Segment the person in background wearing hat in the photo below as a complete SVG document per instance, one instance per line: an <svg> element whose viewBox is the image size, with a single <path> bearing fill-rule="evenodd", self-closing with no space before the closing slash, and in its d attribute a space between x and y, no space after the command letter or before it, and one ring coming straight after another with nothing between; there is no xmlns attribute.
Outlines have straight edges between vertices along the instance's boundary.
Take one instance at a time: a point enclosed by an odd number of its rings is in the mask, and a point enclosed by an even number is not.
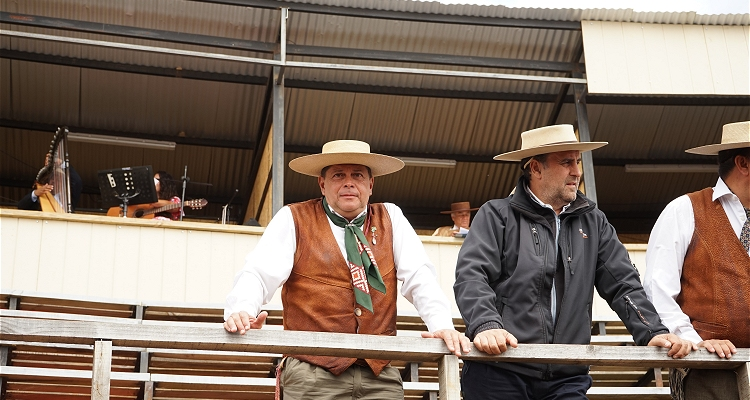
<svg viewBox="0 0 750 400"><path fill-rule="evenodd" d="M454 226L446 226L437 228L432 235L433 236L453 237L460 232L464 234L468 232L470 225L470 221L471 211L475 211L479 208L471 208L469 202L457 202L451 204L451 211L442 211L441 214L450 214L451 218L454 222Z"/></svg>
<svg viewBox="0 0 750 400"><path fill-rule="evenodd" d="M247 256L245 267L237 274L234 287L227 297L224 328L228 331L243 334L248 330L260 328L268 314L260 307L271 299L276 289L282 285L283 321L285 330L295 330L383 335L396 335L396 317L397 281L403 281L401 293L412 302L429 330L422 337L442 338L450 351L457 355L470 350L468 338L454 329L449 304L436 279L436 273L416 233L399 208L391 203L369 204L375 177L392 173L402 169L404 163L397 158L371 153L368 143L351 140L339 140L324 144L322 153L293 159L288 165L293 171L316 177L323 197L283 207L273 218L253 251ZM400 372L386 360L292 355L282 362L281 383L285 399L352 399L355 393L362 399L404 399Z"/></svg>
<svg viewBox="0 0 750 400"><path fill-rule="evenodd" d="M644 287L664 323L673 333L702 347L722 358L730 358L736 351L736 347L750 347L750 121L724 125L721 143L689 149L687 153L718 156L718 180L715 186L681 196L669 203L660 215L651 232L647 248ZM671 369L670 374L670 386L675 399L739 399L736 372L729 370Z"/></svg>
<svg viewBox="0 0 750 400"><path fill-rule="evenodd" d="M523 132L521 149L496 156L496 160L521 161L523 173L513 194L504 199L490 200L480 208L458 255L454 288L456 302L466 324L466 333L478 350L491 354L499 354L520 343L590 344L591 336L591 311L594 287L618 314L638 344L668 348L669 357L685 357L692 349L688 342L681 340L662 324L653 306L647 299L629 255L603 213L579 191L581 152L603 147L607 142L579 142L571 125L555 125ZM461 381L465 400L552 398L585 399L592 382L587 366L573 365L465 361Z"/></svg>

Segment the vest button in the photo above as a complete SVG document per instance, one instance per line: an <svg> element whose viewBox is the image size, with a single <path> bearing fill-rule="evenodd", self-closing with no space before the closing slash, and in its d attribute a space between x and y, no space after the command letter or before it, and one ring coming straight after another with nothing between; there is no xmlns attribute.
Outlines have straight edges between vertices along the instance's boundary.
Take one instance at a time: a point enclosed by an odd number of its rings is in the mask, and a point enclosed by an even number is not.
<svg viewBox="0 0 750 400"><path fill-rule="evenodd" d="M354 314L358 317L362 315L362 312L360 308L355 308L354 310Z"/></svg>

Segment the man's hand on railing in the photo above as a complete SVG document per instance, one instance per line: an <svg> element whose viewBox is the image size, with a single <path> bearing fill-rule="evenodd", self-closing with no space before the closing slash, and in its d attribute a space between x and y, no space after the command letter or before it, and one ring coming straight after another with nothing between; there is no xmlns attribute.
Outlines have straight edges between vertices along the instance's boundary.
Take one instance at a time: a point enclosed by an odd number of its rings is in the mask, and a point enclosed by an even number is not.
<svg viewBox="0 0 750 400"><path fill-rule="evenodd" d="M262 311L257 317L251 317L246 311L242 311L231 314L228 319L224 323L225 330L231 333L239 332L239 334L244 335L249 329L261 329L264 324L268 314L266 311Z"/></svg>
<svg viewBox="0 0 750 400"><path fill-rule="evenodd" d="M490 354L500 354L506 352L508 344L509 346L516 348L518 347L518 341L514 335L503 329L491 329L480 332L476 335L473 342L474 346L481 351Z"/></svg>
<svg viewBox="0 0 750 400"><path fill-rule="evenodd" d="M666 353L670 357L677 359L683 358L689 354L690 352L698 349L697 345L691 341L679 338L677 335L670 333L666 334L655 335L649 342L648 346L662 347L670 350Z"/></svg>
<svg viewBox="0 0 750 400"><path fill-rule="evenodd" d="M709 339L709 340L702 341L696 346L706 348L709 352L717 354L720 358L731 358L737 351L736 347L728 340Z"/></svg>
<svg viewBox="0 0 750 400"><path fill-rule="evenodd" d="M433 332L424 332L420 335L424 338L442 338L449 350L457 356L462 356L461 352L465 353L469 353L471 349L471 345L469 339L464 334L453 329L444 329Z"/></svg>

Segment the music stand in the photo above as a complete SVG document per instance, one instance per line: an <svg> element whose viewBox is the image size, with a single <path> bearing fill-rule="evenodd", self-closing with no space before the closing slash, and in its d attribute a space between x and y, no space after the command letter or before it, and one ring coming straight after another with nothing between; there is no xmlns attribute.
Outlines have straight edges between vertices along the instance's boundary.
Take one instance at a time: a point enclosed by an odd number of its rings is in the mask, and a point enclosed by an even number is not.
<svg viewBox="0 0 750 400"><path fill-rule="evenodd" d="M158 201L154 180L154 174L150 165L148 166L127 167L118 169L102 170L97 172L98 181L103 207L108 208L117 206L121 206L123 210L123 217L127 217L127 208L129 204L133 205L153 203Z"/></svg>

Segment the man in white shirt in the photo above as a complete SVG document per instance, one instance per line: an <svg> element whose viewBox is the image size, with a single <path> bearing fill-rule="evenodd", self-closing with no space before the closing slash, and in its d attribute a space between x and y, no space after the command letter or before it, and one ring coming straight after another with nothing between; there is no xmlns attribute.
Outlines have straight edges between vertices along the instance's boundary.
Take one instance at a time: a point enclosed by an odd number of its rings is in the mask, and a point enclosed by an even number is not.
<svg viewBox="0 0 750 400"><path fill-rule="evenodd" d="M469 351L469 340L453 328L449 302L438 285L434 267L430 262L419 239L399 208L391 203L369 204L375 177L399 171L405 164L397 158L371 153L367 142L340 140L324 144L322 153L293 159L288 166L296 172L317 177L323 197L283 207L273 218L255 248L247 257L245 266L237 275L234 288L227 297L224 327L229 332L244 334L248 329L260 329L268 314L260 308L271 299L276 289L282 286L283 318L285 330L297 330L386 335L396 335L396 312L397 280L402 282L401 293L414 304L429 331L421 335L427 338L442 338L450 351L457 355ZM285 399L351 399L355 392L362 399L403 399L403 391L400 374L387 360L291 355L282 364L281 382Z"/></svg>
<svg viewBox="0 0 750 400"><path fill-rule="evenodd" d="M714 187L681 196L669 203L659 217L650 235L646 258L647 269L643 286L665 325L675 334L723 358L730 358L736 351L736 347L750 347L750 204L750 121L724 125L721 143L685 150L689 153L718 156L720 178ZM670 379L673 397L677 399L739 399L735 373L730 370L672 369Z"/></svg>

